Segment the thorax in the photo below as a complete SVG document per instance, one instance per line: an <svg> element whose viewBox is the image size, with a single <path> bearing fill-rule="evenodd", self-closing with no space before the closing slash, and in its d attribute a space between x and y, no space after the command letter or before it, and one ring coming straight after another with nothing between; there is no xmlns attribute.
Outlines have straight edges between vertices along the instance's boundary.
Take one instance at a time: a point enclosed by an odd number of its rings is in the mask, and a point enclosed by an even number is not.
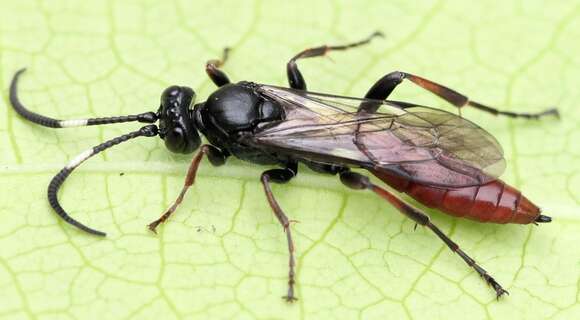
<svg viewBox="0 0 580 320"><path fill-rule="evenodd" d="M253 134L260 124L284 119L284 111L279 104L255 91L256 84L245 82L225 85L210 95L205 103L196 105L194 110L196 125L211 144L243 160L259 164L273 164L280 163L281 159L275 154L270 153L262 149L246 145L240 142L243 135Z"/></svg>

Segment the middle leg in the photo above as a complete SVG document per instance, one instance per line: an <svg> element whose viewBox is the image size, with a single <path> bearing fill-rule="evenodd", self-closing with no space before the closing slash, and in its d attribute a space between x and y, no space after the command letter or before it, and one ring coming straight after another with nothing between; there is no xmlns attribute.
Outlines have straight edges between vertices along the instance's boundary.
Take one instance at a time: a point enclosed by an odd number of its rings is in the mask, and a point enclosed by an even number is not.
<svg viewBox="0 0 580 320"><path fill-rule="evenodd" d="M536 113L518 113L507 111L502 111L497 109L471 100L466 96L452 89L424 78L405 72L396 71L388 74L376 82L366 94L364 98L376 100L385 100L400 83L406 79L426 90L438 96L459 109L463 107L468 106L496 115L503 115L515 118L518 117L522 118L535 119L548 115L552 115L559 117L557 109L552 108ZM376 112L380 105L376 103L362 103L359 108L359 112L363 111L370 113Z"/></svg>
<svg viewBox="0 0 580 320"><path fill-rule="evenodd" d="M303 90L307 89L305 80L298 68L297 64L297 60L306 58L322 56L326 55L330 51L341 51L361 46L369 43L374 37L384 37L381 32L377 31L366 38L362 40L344 45L330 46L326 45L305 49L293 57L287 64L287 75L290 87L294 89Z"/></svg>
<svg viewBox="0 0 580 320"><path fill-rule="evenodd" d="M280 207L273 194L270 185L271 182L278 183L286 183L296 176L297 172L297 164L293 163L284 169L274 169L263 172L261 176L261 180L268 202L280 224L283 226L287 239L289 255L288 291L286 296L282 297L288 302L293 302L297 300L294 294L295 274L295 266L296 264L294 254L294 245L291 233L290 224L291 222Z"/></svg>
<svg viewBox="0 0 580 320"><path fill-rule="evenodd" d="M219 87L230 83L230 81L226 74L220 68L224 65L227 60L229 56L230 48L226 47L223 51L222 59L217 59L209 60L206 64L206 72L214 84Z"/></svg>

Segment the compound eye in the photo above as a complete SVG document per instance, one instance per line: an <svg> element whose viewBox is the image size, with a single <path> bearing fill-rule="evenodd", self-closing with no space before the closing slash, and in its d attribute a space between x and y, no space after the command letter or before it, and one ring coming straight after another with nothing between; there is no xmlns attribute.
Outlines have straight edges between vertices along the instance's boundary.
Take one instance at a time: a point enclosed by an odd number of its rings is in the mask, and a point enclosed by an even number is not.
<svg viewBox="0 0 580 320"><path fill-rule="evenodd" d="M174 130L169 131L165 137L164 140L165 140L165 144L168 149L173 152L179 153L183 152L184 147L185 143L185 137L183 129L180 127L176 127L172 129Z"/></svg>

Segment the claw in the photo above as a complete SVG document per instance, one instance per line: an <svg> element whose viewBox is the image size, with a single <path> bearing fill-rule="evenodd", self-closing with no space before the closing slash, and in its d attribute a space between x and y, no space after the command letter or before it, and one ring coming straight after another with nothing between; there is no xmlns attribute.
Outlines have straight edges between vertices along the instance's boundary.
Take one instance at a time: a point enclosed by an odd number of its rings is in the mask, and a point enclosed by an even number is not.
<svg viewBox="0 0 580 320"><path fill-rule="evenodd" d="M509 295L509 292L505 290L502 288L498 289L500 290L496 290L496 300L499 301L500 297L505 294L508 295Z"/></svg>
<svg viewBox="0 0 580 320"><path fill-rule="evenodd" d="M371 34L370 38L376 38L374 37L381 38L385 38L385 34L381 31L377 31L379 30L376 31L372 34Z"/></svg>
<svg viewBox="0 0 580 320"><path fill-rule="evenodd" d="M544 111L539 114L541 116L548 115L552 115L556 117L557 119L561 119L560 114L557 108L551 108Z"/></svg>
<svg viewBox="0 0 580 320"><path fill-rule="evenodd" d="M288 303L292 303L298 300L299 299L293 296L288 296L288 295L286 296L282 296L283 299Z"/></svg>
<svg viewBox="0 0 580 320"><path fill-rule="evenodd" d="M505 294L509 296L509 292L506 290L498 283L493 278L489 277L487 280L488 285L492 286L492 287L496 292L496 298L499 302L500 297Z"/></svg>
<svg viewBox="0 0 580 320"><path fill-rule="evenodd" d="M156 227L157 227L159 223L156 221L154 222L153 222L148 225L148 229L154 233L157 234Z"/></svg>

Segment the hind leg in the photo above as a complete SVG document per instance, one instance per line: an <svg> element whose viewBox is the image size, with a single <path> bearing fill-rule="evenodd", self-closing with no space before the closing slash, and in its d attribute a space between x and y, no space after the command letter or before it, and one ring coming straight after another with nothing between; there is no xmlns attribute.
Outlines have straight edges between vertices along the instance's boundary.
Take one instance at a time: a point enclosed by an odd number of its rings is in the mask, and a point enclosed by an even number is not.
<svg viewBox="0 0 580 320"><path fill-rule="evenodd" d="M503 115L514 118L538 119L547 115L552 115L559 117L558 111L554 108L550 108L538 113L518 113L507 111L502 111L497 109L471 100L466 96L452 89L424 78L406 72L395 71L386 75L375 83L369 90L365 96L366 99L383 100L387 99L394 89L406 79L426 90L438 96L458 108L470 106L479 110L496 115ZM376 112L380 105L376 103L362 103L358 110L370 113Z"/></svg>
<svg viewBox="0 0 580 320"><path fill-rule="evenodd" d="M438 238L440 239L470 267L474 269L495 291L498 299L504 294L509 294L503 287L468 255L453 241L446 235L435 225L430 220L429 216L423 212L400 199L390 192L370 182L369 178L363 175L354 172L346 171L340 174L341 182L348 187L357 190L369 190L386 200L392 205L401 213L418 224L427 228L437 235Z"/></svg>

